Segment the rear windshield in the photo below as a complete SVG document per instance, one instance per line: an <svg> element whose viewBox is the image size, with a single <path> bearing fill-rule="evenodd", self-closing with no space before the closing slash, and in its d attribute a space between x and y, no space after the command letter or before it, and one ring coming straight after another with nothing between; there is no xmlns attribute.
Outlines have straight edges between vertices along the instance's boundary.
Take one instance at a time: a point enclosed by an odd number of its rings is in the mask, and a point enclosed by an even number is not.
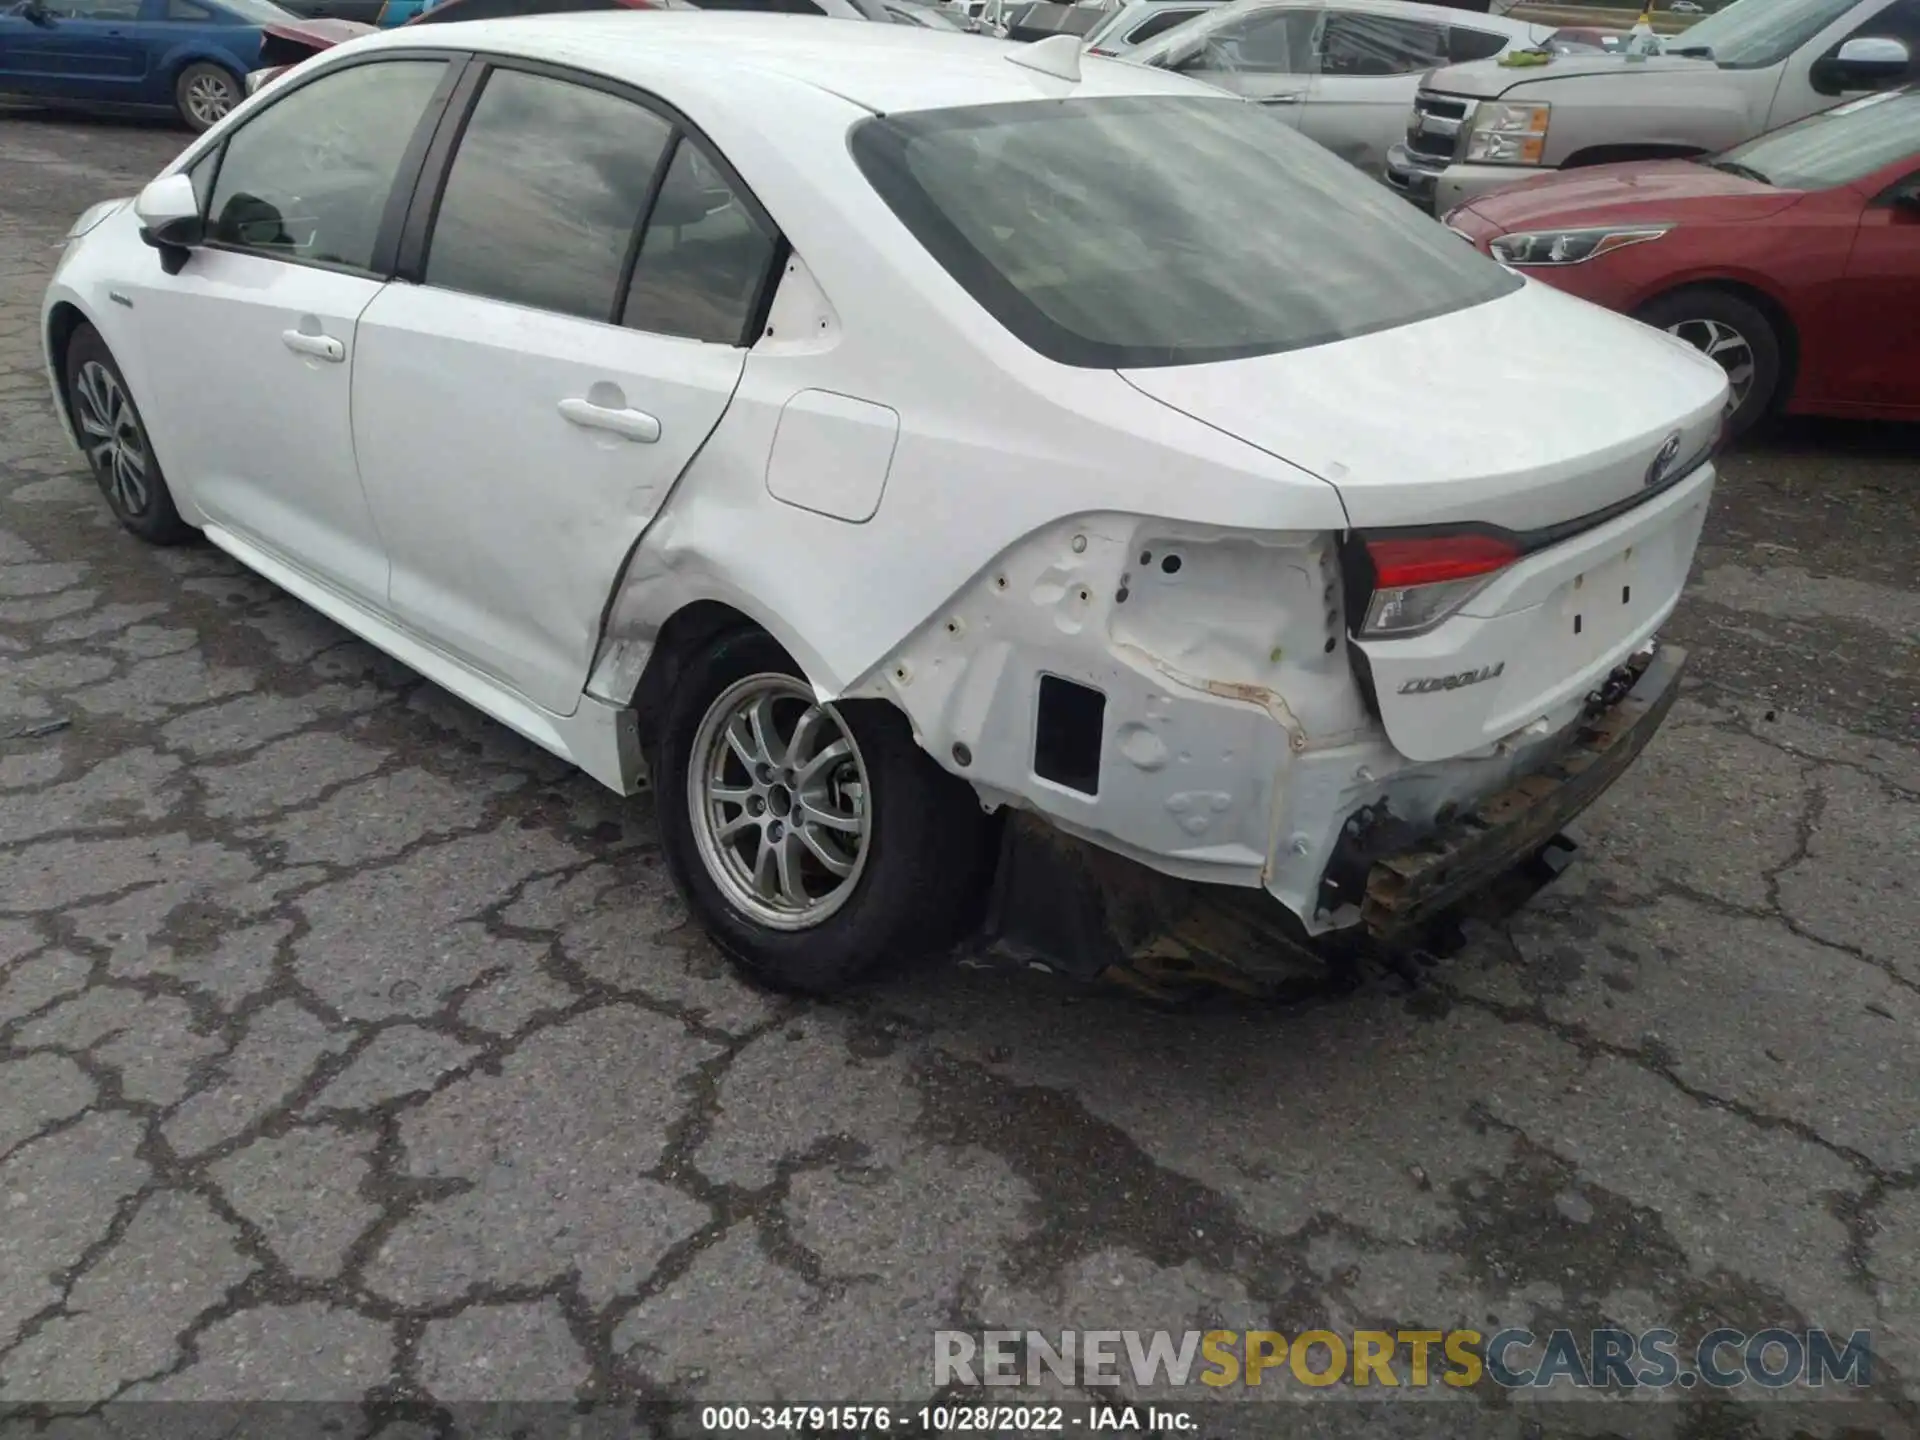
<svg viewBox="0 0 1920 1440"><path fill-rule="evenodd" d="M1099 99L1022 102L875 117L856 126L851 141L855 162L908 229L978 302L1032 349L1063 364L1107 368L1196 364L1300 349L1400 326L1493 300L1524 283L1384 188L1253 104L1222 96L1129 96Z"/></svg>

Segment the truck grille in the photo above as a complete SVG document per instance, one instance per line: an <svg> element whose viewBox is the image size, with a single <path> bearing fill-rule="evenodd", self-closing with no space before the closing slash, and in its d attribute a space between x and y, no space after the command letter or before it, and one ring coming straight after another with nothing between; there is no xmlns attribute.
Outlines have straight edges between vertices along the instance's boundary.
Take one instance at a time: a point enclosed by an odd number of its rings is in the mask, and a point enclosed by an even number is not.
<svg viewBox="0 0 1920 1440"><path fill-rule="evenodd" d="M1416 154L1444 160L1454 160L1468 111L1468 101L1424 90L1417 93L1408 129L1408 147Z"/></svg>

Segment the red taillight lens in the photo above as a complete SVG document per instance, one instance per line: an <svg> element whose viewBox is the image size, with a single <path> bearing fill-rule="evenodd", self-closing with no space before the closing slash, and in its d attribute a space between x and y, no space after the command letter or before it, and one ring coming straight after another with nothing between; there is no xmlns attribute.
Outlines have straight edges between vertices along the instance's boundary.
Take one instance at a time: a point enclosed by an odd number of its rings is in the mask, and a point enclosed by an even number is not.
<svg viewBox="0 0 1920 1440"><path fill-rule="evenodd" d="M1374 574L1374 587L1364 612L1361 634L1369 639L1404 638L1434 628L1455 613L1493 575L1519 558L1521 551L1515 543L1498 535L1472 532L1456 532L1407 537L1362 539Z"/></svg>
<svg viewBox="0 0 1920 1440"><path fill-rule="evenodd" d="M1375 571L1377 589L1412 587L1484 576L1505 567L1519 557L1519 549L1511 542L1497 536L1471 533L1414 538L1370 539L1364 542Z"/></svg>

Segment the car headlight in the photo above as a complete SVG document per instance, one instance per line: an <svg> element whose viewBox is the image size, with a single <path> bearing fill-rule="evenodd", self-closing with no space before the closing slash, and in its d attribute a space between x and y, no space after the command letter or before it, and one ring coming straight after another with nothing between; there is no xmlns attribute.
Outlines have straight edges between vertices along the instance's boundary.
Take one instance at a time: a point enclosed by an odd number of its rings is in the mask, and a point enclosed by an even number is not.
<svg viewBox="0 0 1920 1440"><path fill-rule="evenodd" d="M1497 237L1490 242L1490 249L1495 259L1512 266L1553 266L1579 264L1623 247L1660 238L1673 227L1667 225L1646 225L1630 227L1598 227L1511 233Z"/></svg>
<svg viewBox="0 0 1920 1440"><path fill-rule="evenodd" d="M1466 159L1470 161L1524 165L1541 164L1549 121L1550 104L1542 102L1514 103L1484 100L1476 106L1468 127Z"/></svg>

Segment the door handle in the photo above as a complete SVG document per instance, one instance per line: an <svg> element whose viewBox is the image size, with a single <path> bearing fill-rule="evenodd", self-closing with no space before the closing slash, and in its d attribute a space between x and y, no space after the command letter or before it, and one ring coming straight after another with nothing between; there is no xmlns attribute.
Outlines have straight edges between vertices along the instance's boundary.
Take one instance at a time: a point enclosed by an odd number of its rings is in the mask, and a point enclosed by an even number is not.
<svg viewBox="0 0 1920 1440"><path fill-rule="evenodd" d="M298 330L282 331L282 342L294 352L315 357L329 362L338 363L345 359L346 347L339 339L322 334L311 334Z"/></svg>
<svg viewBox="0 0 1920 1440"><path fill-rule="evenodd" d="M656 417L632 408L614 408L598 405L581 398L568 398L559 402L558 409L563 418L580 428L604 430L640 443L658 442L662 426Z"/></svg>
<svg viewBox="0 0 1920 1440"><path fill-rule="evenodd" d="M1291 94L1265 97L1258 102L1264 105L1292 105L1302 103L1304 97L1300 94Z"/></svg>

